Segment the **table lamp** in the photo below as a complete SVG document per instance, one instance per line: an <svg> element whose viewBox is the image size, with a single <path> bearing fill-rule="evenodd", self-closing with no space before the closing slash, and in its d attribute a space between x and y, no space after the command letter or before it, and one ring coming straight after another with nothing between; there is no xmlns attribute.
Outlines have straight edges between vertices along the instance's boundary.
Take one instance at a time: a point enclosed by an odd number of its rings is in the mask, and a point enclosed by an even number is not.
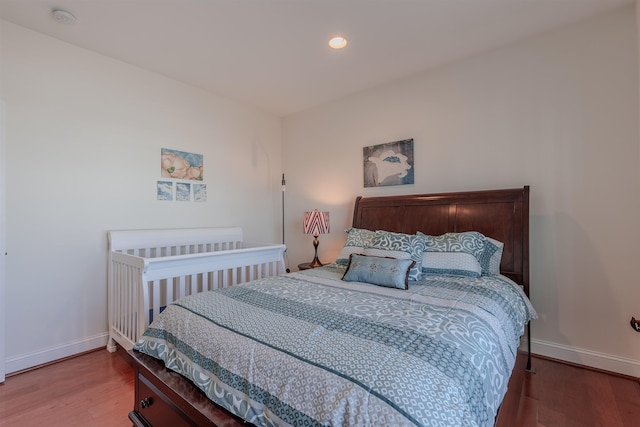
<svg viewBox="0 0 640 427"><path fill-rule="evenodd" d="M317 209L312 212L305 212L303 222L304 234L312 234L314 237L313 244L315 252L314 258L310 265L311 268L319 267L323 265L319 260L317 250L319 243L318 238L319 234L328 234L330 229L329 224L329 212L319 212Z"/></svg>

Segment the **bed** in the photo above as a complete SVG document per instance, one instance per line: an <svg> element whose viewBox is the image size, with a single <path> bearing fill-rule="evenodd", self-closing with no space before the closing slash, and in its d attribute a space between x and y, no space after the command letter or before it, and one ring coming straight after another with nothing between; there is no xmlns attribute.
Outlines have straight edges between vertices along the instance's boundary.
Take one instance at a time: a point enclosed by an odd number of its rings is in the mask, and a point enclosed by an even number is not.
<svg viewBox="0 0 640 427"><path fill-rule="evenodd" d="M356 198L352 227L336 263L312 270L263 279L217 291L186 297L168 306L149 327L130 353L135 363L136 399L130 418L135 425L238 425L245 421L258 425L459 425L478 426L513 425L523 374L518 348L526 326L536 315L526 296L529 290L528 229L529 188L425 195ZM503 244L497 265L483 264L480 269L497 268L500 274L484 275L471 260L468 253L483 251L486 238ZM374 237L363 248L348 244L352 233ZM463 239L442 252L436 249L443 239ZM509 400L509 411L498 411L501 403ZM425 271L417 281L406 280ZM407 251L399 242L410 242Z"/></svg>

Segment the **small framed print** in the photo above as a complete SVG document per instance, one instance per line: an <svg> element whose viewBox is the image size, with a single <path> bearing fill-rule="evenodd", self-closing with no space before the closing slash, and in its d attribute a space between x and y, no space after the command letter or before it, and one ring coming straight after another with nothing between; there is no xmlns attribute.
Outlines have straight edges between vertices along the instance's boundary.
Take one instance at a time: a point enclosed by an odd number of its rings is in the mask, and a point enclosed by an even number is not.
<svg viewBox="0 0 640 427"><path fill-rule="evenodd" d="M191 197L191 184L189 183L183 183L179 182L177 183L176 184L176 200L179 201L190 201Z"/></svg>
<svg viewBox="0 0 640 427"><path fill-rule="evenodd" d="M193 185L193 189L194 201L197 202L206 202L207 200L207 193L206 184L198 184L194 183Z"/></svg>
<svg viewBox="0 0 640 427"><path fill-rule="evenodd" d="M168 201L173 201L174 183L170 181L157 181L157 200Z"/></svg>

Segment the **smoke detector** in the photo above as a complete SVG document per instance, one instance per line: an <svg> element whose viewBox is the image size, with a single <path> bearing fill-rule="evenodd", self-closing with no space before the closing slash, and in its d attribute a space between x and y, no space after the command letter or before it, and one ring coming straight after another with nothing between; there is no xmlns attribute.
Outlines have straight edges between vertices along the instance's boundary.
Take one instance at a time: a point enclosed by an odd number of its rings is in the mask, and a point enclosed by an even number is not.
<svg viewBox="0 0 640 427"><path fill-rule="evenodd" d="M75 22L76 21L76 17L74 15L67 11L62 9L53 9L52 12L52 16L55 21L59 23L66 24L71 24Z"/></svg>

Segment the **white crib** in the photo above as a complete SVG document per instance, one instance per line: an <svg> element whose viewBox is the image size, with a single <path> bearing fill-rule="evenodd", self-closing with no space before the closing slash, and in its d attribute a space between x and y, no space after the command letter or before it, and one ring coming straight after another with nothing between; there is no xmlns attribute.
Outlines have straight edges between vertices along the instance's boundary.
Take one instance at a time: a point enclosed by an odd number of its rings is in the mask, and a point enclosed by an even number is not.
<svg viewBox="0 0 640 427"><path fill-rule="evenodd" d="M285 273L284 258L285 246L281 244L244 243L242 229L237 227L220 227L213 228L112 231L108 232L108 292L109 334L107 349L112 352L116 351L116 342L129 351L156 315L170 303L182 297L199 292L221 288L252 280Z"/></svg>

